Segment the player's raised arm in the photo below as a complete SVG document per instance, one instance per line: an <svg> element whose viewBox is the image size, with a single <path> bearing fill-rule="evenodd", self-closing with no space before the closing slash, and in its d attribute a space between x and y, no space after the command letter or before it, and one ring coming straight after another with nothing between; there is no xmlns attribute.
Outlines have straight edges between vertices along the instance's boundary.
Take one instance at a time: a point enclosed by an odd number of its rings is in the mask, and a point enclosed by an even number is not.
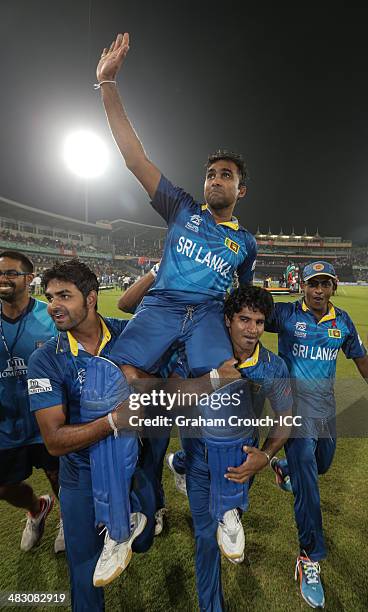
<svg viewBox="0 0 368 612"><path fill-rule="evenodd" d="M117 38L111 43L110 48L104 48L96 70L97 80L100 85L102 95L102 99L111 131L128 168L137 178L152 199L154 195L161 176L160 170L148 159L143 147L128 118L117 89L116 78L119 71L129 50L129 33L118 34Z"/></svg>

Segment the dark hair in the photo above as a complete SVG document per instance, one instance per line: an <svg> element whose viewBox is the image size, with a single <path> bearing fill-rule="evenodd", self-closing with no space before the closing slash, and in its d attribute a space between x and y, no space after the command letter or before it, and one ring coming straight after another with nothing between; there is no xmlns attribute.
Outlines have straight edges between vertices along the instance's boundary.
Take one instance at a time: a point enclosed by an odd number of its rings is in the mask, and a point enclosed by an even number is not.
<svg viewBox="0 0 368 612"><path fill-rule="evenodd" d="M75 258L67 261L55 263L52 267L45 270L42 277L42 285L45 291L51 280L55 279L62 280L73 283L83 295L85 300L91 291L99 292L99 284L95 274L87 265Z"/></svg>
<svg viewBox="0 0 368 612"><path fill-rule="evenodd" d="M274 304L273 299L271 294L263 288L249 285L235 290L227 296L225 300L224 311L229 320L233 319L234 314L240 312L242 308L247 307L254 311L259 311L265 316L266 320L269 320L273 312Z"/></svg>
<svg viewBox="0 0 368 612"><path fill-rule="evenodd" d="M221 160L226 160L234 162L237 167L239 175L239 187L245 186L247 177L247 170L245 162L241 155L230 151L224 150L219 150L214 153L209 155L206 165L206 170L214 163Z"/></svg>
<svg viewBox="0 0 368 612"><path fill-rule="evenodd" d="M21 263L22 271L27 273L32 274L34 270L34 266L32 261L28 257L22 253L17 251L7 250L0 253L0 258L8 258Z"/></svg>

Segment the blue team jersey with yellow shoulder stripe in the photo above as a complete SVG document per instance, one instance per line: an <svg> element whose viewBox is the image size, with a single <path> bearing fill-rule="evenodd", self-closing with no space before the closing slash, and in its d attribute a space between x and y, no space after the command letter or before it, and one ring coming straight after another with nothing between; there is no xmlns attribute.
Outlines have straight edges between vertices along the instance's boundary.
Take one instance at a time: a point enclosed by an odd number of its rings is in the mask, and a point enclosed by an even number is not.
<svg viewBox="0 0 368 612"><path fill-rule="evenodd" d="M70 332L60 332L59 334L34 353L30 359L28 371L28 389L31 412L59 405L64 405L66 412L66 424L71 425L81 423L80 408L80 398L86 370L88 363L93 356L78 344ZM78 486L79 478L79 470L90 470L88 448L60 456L60 483L64 486ZM103 331L103 337L98 354L108 358L112 347L129 321L111 318L101 319Z"/></svg>
<svg viewBox="0 0 368 612"><path fill-rule="evenodd" d="M347 358L352 359L363 357L366 351L353 323L348 314L330 303L328 313L318 321L303 300L289 303L276 303L273 318L266 326L266 331L278 332L278 353L286 362L293 384L293 393L298 399L298 403L302 413L312 417L324 417L333 416L335 409L334 390L333 390L336 371L336 362L339 350L342 350Z"/></svg>
<svg viewBox="0 0 368 612"><path fill-rule="evenodd" d="M259 343L258 343L252 356L237 366L243 378L250 380L253 384L253 409L257 417L259 417L263 409L264 404L266 397L269 401L272 409L275 413L280 413L291 409L293 403L288 370L283 360Z"/></svg>
<svg viewBox="0 0 368 612"><path fill-rule="evenodd" d="M174 299L188 303L188 293L190 293L190 303L198 303L214 299L222 299L232 284L234 272L237 272L240 284L250 284L253 279L257 251L255 238L233 218L231 222L216 223L208 207L197 202L187 193L180 188L175 186L162 175L152 203L155 210L164 218L168 225L168 230L163 257L155 283L149 292L154 295L158 293L167 295Z"/></svg>
<svg viewBox="0 0 368 612"><path fill-rule="evenodd" d="M1 323L6 344L10 352L6 348L4 343L0 338L0 449L16 448L21 446L39 443L43 443L35 417L30 412L27 388L27 376L28 362L33 352L44 344L57 333L56 327L47 312L47 303L31 298L25 313L16 319L9 319L1 313Z"/></svg>

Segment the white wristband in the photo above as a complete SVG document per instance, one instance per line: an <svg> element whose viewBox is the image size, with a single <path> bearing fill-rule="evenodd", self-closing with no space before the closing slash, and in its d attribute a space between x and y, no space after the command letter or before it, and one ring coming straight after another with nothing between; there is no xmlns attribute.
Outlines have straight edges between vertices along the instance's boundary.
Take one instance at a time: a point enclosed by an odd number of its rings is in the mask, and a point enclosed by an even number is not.
<svg viewBox="0 0 368 612"><path fill-rule="evenodd" d="M210 379L212 387L215 390L217 390L221 385L219 374L217 368L216 370L215 368L210 371Z"/></svg>
<svg viewBox="0 0 368 612"><path fill-rule="evenodd" d="M264 450L260 451L265 454L267 458L268 462L269 465L272 457L267 451Z"/></svg>
<svg viewBox="0 0 368 612"><path fill-rule="evenodd" d="M94 90L97 90L101 88L101 84L102 85L106 83L111 83L116 85L116 80L104 80L98 83L95 83L93 86Z"/></svg>
<svg viewBox="0 0 368 612"><path fill-rule="evenodd" d="M112 430L113 430L114 436L114 438L117 438L118 436L118 430L114 422L111 411L107 416L108 417L108 421Z"/></svg>
<svg viewBox="0 0 368 612"><path fill-rule="evenodd" d="M150 271L154 278L156 278L157 274L159 270L160 264L160 262L157 262L151 269Z"/></svg>

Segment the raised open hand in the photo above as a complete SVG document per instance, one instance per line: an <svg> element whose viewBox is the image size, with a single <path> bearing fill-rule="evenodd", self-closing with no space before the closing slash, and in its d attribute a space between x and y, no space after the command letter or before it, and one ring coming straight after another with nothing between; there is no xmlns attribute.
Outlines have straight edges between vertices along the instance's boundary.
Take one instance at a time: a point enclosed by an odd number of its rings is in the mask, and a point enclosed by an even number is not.
<svg viewBox="0 0 368 612"><path fill-rule="evenodd" d="M97 80L99 82L106 80L115 80L117 74L129 50L129 34L127 33L121 34L121 32L111 44L109 49L104 47L96 70Z"/></svg>

